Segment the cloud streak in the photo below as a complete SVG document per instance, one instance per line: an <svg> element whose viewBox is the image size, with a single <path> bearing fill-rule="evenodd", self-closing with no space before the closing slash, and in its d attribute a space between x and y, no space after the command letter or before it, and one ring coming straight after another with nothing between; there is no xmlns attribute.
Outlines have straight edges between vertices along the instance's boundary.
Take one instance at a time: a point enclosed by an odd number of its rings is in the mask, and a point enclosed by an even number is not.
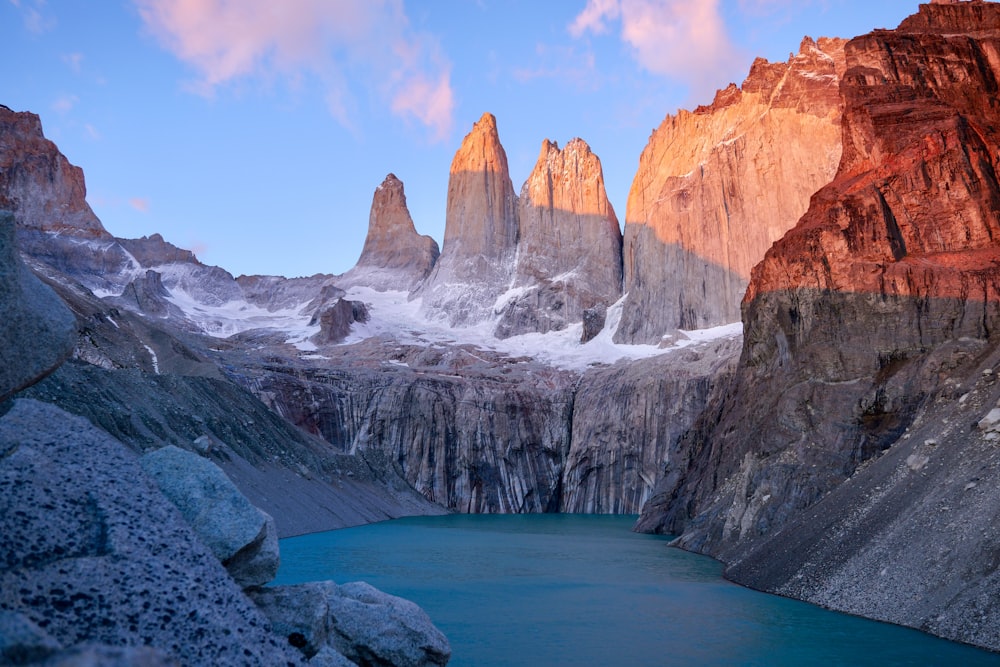
<svg viewBox="0 0 1000 667"><path fill-rule="evenodd" d="M727 33L717 0L589 0L587 4L568 27L571 36L581 38L588 34L603 35L617 27L620 31L620 38L630 47L634 60L647 71L686 83L695 95L702 97L727 84L726 76L741 60Z"/></svg>
<svg viewBox="0 0 1000 667"><path fill-rule="evenodd" d="M330 112L348 127L358 98L370 97L354 93L357 88L372 90L394 115L427 126L434 139L445 139L451 129L454 103L450 80L450 66L435 39L412 28L401 0L174 0L133 0L147 29L163 47L196 70L200 77L194 89L210 97L222 85L248 80L270 81L282 79L294 90L311 77L325 87L323 97Z"/></svg>

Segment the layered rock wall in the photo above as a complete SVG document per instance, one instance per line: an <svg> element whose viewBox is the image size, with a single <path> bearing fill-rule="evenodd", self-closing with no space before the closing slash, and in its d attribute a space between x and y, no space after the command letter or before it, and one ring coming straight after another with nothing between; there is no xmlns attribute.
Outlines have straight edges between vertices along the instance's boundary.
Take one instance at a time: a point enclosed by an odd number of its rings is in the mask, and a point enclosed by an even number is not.
<svg viewBox="0 0 1000 667"><path fill-rule="evenodd" d="M844 65L843 40L805 38L798 53L784 63L771 63L758 58L740 89L733 85L718 93L712 105L668 116L653 134L643 152L627 203L624 242L624 290L627 295L616 341L632 343L655 343L670 330L701 328L739 320L740 303L752 269L772 243L791 228L808 207L810 196L833 177L841 154L841 102L838 88Z"/></svg>

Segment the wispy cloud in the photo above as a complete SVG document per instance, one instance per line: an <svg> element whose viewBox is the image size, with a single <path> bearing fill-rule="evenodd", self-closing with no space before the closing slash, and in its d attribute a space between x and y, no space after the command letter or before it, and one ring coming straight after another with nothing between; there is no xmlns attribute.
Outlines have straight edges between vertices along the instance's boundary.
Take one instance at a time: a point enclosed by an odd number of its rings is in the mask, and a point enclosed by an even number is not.
<svg viewBox="0 0 1000 667"><path fill-rule="evenodd" d="M727 84L726 76L741 59L727 33L717 0L589 0L587 4L568 27L570 34L579 39L587 34L602 35L618 27L622 41L628 44L637 63L647 71L686 83L694 94L700 97L710 96L714 90ZM746 0L752 2L765 2L778 0Z"/></svg>
<svg viewBox="0 0 1000 667"><path fill-rule="evenodd" d="M12 5L18 9L21 13L25 28L29 31L36 34L41 34L47 32L56 26L56 20L51 14L45 11L46 4L46 0L10 0Z"/></svg>
<svg viewBox="0 0 1000 667"><path fill-rule="evenodd" d="M129 205L134 209L142 213L147 213L150 209L150 202L147 198L137 197L133 197L128 200Z"/></svg>
<svg viewBox="0 0 1000 667"><path fill-rule="evenodd" d="M84 56L82 53L75 52L73 53L64 54L60 59L75 73L80 73Z"/></svg>
<svg viewBox="0 0 1000 667"><path fill-rule="evenodd" d="M594 54L588 50L582 50L572 46L556 46L539 43L536 47L532 67L515 68L512 73L515 80L522 83L526 83L539 79L553 79L570 84L579 90L595 90L600 86L601 78L597 72Z"/></svg>
<svg viewBox="0 0 1000 667"><path fill-rule="evenodd" d="M192 0L133 0L146 27L165 48L198 71L197 92L211 96L222 85L239 81L257 80L267 82L280 79L293 88L302 85L303 78L313 78L324 87L324 98L331 114L350 127L356 96L352 88L370 87L395 115L427 125L435 139L444 139L452 127L453 103L449 65L436 39L412 28L401 0Z"/></svg>
<svg viewBox="0 0 1000 667"><path fill-rule="evenodd" d="M78 96L71 94L64 94L57 98L55 102L52 105L52 109L56 112L62 114L67 113L73 109L79 100Z"/></svg>

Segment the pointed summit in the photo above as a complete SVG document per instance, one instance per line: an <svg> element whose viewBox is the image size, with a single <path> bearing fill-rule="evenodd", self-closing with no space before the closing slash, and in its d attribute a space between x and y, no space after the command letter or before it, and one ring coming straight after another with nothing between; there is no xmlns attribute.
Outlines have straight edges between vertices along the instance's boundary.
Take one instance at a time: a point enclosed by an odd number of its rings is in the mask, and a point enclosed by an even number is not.
<svg viewBox="0 0 1000 667"><path fill-rule="evenodd" d="M496 330L497 337L562 329L567 325L584 321L584 310L605 309L620 297L622 278L621 250L622 237L617 218L607 197L600 160L582 139L574 138L561 150L555 142L544 140L534 169L522 188L519 203L519 242L513 287L522 289L516 291L517 296L506 304Z"/></svg>
<svg viewBox="0 0 1000 667"><path fill-rule="evenodd" d="M373 197L366 240L360 257L356 265L336 283L343 288L357 284L361 284L380 291L395 290L409 291L428 276L439 254L438 246L432 237L418 235L407 207L403 183L391 172L376 189Z"/></svg>
<svg viewBox="0 0 1000 667"><path fill-rule="evenodd" d="M506 154L499 140L495 116L486 112L466 136L453 159L450 172L444 241L441 255L431 275L418 294L423 297L423 309L427 314L445 318L453 325L473 324L492 316L492 307L496 297L506 290L512 273L518 233L517 198L510 179Z"/></svg>

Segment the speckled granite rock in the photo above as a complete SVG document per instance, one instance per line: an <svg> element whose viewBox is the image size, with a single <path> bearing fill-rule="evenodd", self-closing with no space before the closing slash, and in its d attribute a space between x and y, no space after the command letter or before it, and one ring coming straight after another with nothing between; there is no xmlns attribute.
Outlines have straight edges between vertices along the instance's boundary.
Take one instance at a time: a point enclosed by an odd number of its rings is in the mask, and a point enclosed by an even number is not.
<svg viewBox="0 0 1000 667"><path fill-rule="evenodd" d="M287 636L290 644L300 647L306 656L330 661L337 653L357 665L392 665L396 667L422 667L447 664L451 655L451 649L447 639L433 624L425 612L412 602L383 592L362 581L338 585L330 580L293 586L267 588L252 592L251 596L272 623L276 634Z"/></svg>
<svg viewBox="0 0 1000 667"><path fill-rule="evenodd" d="M18 400L0 422L0 597L0 610L18 612L65 647L93 643L119 647L153 646L185 665L282 665L299 661L301 657L270 633L268 623L179 514L143 472L133 453L85 420L34 400Z"/></svg>
<svg viewBox="0 0 1000 667"><path fill-rule="evenodd" d="M72 350L76 327L73 315L50 289L39 281L24 265L19 258L15 242L14 217L10 211L0 211L0 401L5 400L14 393L48 374L66 359Z"/></svg>
<svg viewBox="0 0 1000 667"><path fill-rule="evenodd" d="M220 468L207 459L174 446L168 446L140 457L140 462L144 470L155 480L161 491L180 511L199 537L211 550L227 569L235 581L244 587L264 585L276 576L279 564L277 532L272 518L256 507L241 493Z"/></svg>

